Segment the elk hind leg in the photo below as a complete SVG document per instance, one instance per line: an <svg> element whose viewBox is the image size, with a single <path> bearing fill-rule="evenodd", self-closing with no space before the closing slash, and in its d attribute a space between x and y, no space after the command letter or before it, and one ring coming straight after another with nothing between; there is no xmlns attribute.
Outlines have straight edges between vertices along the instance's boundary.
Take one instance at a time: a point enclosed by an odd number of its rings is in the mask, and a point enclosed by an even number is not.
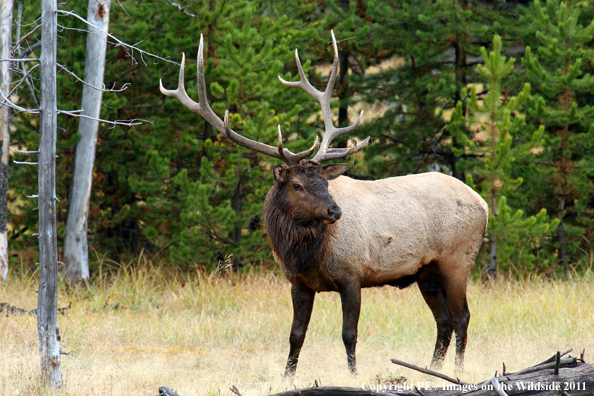
<svg viewBox="0 0 594 396"><path fill-rule="evenodd" d="M470 267L458 267L456 271L452 269L444 279L444 283L447 300L452 319L453 328L456 335L456 353L455 362L457 370L463 370L463 365L464 357L467 341L467 331L470 319L470 314L466 296L468 276ZM458 262L466 262L464 259Z"/></svg>
<svg viewBox="0 0 594 396"><path fill-rule="evenodd" d="M466 283L461 284L454 282L449 282L446 286L446 291L448 298L448 302L452 318L453 328L456 335L456 348L455 365L458 370L462 370L463 366L464 356L467 343L467 331L470 319L470 313L468 307L466 295Z"/></svg>
<svg viewBox="0 0 594 396"><path fill-rule="evenodd" d="M437 370L441 369L448 348L451 341L454 325L448 302L446 290L440 273L435 263L431 263L420 271L417 283L424 299L434 315L437 327L437 337L433 356L431 364L431 368Z"/></svg>

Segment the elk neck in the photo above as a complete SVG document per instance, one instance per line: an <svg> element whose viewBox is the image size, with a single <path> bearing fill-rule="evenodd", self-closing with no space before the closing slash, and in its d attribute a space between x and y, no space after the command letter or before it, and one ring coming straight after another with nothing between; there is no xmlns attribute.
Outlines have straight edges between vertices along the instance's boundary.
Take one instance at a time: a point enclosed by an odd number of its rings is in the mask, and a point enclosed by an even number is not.
<svg viewBox="0 0 594 396"><path fill-rule="evenodd" d="M320 268L327 254L330 230L330 226L322 222L300 217L288 204L285 191L275 183L267 195L264 210L265 225L272 248L282 267L283 272L290 278Z"/></svg>

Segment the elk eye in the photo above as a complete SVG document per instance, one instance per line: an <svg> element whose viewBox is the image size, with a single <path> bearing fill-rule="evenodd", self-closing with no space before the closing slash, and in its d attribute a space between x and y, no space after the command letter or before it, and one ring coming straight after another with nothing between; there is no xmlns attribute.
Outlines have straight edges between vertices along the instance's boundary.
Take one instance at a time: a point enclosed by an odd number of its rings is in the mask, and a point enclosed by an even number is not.
<svg viewBox="0 0 594 396"><path fill-rule="evenodd" d="M301 186L301 185L295 183L294 185L293 183L293 187L295 191L301 191L303 190Z"/></svg>

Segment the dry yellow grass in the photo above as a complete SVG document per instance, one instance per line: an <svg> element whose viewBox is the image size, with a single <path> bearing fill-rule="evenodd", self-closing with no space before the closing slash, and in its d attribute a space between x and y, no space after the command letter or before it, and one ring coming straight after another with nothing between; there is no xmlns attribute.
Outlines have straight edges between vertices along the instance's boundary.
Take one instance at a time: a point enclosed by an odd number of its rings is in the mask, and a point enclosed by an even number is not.
<svg viewBox="0 0 594 396"><path fill-rule="evenodd" d="M64 350L71 353L62 359L65 386L60 395L155 395L159 386L169 386L184 396L203 395L230 395L229 387L235 385L245 396L274 393L288 388L309 386L316 381L324 385L356 386L405 375L409 384L436 379L390 364L390 357L425 366L430 362L435 335L434 321L416 286L401 290L388 287L364 290L357 351L359 375L355 378L348 376L341 336L340 298L335 292L317 295L312 319L295 378L291 382L281 377L288 351L288 337L292 315L288 281L272 275L228 276L222 280L200 276L173 277L149 264L138 270L126 270L107 280L98 281L87 291L63 291L58 306L73 304L67 315L58 317ZM516 370L546 359L558 350L573 348L594 354L594 280L583 279L578 281L538 282L499 281L487 288L475 282L469 285L469 302L472 315L465 371L456 375L472 383L489 378L505 363L508 370ZM36 320L32 316L0 317L0 395L37 395L43 393L39 385L39 365ZM13 275L0 292L0 301L30 309L36 306L36 279ZM443 372L454 375L453 352L451 348Z"/></svg>

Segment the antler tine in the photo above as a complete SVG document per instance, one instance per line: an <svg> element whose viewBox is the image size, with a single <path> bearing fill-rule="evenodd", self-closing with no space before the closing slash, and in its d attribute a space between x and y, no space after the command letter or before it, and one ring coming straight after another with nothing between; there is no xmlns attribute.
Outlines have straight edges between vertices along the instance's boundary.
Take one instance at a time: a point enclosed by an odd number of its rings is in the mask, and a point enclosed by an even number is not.
<svg viewBox="0 0 594 396"><path fill-rule="evenodd" d="M316 136L313 144L311 148L307 150L300 153L295 154L295 158L299 160L300 161L308 157L312 154L313 154L315 150L319 147L320 141L318 136Z"/></svg>
<svg viewBox="0 0 594 396"><path fill-rule="evenodd" d="M197 57L197 83L199 100L204 109L203 113L199 113L216 129L221 133L225 134L225 129L221 120L211 108L208 102L206 91L206 84L204 71L203 44L203 36L201 33L200 38L199 47Z"/></svg>
<svg viewBox="0 0 594 396"><path fill-rule="evenodd" d="M186 92L184 83L185 67L185 52L182 55L181 67L180 68L178 80L178 87L174 90L169 90L165 89L162 83L162 80L159 81L160 85L160 90L164 95L177 98L183 105L192 111L200 114L202 111L200 104L195 102L188 96Z"/></svg>
<svg viewBox="0 0 594 396"><path fill-rule="evenodd" d="M324 93L313 87L306 77L298 54L298 50L296 48L295 53L295 57L298 70L300 77L300 81L295 82L285 81L282 77L278 76L279 80L285 85L291 87L296 87L301 88L313 98L318 101L322 100Z"/></svg>
<svg viewBox="0 0 594 396"><path fill-rule="evenodd" d="M329 148L332 141L337 137L353 132L359 125L364 114L362 110L357 121L351 126L340 128L336 128L332 122L330 102L334 85L337 77L338 62L338 49L336 39L333 30L331 31L333 51L334 53L332 70L325 90L322 92L313 87L306 77L298 55L298 51L295 52L296 63L300 77L300 81L296 82L290 82L286 81L279 76L280 81L284 84L290 87L299 87L301 88L320 103L322 115L324 122L325 132L318 151L312 160L320 163L332 159L340 159L359 150L369 143L369 138L353 147L345 149L333 149Z"/></svg>
<svg viewBox="0 0 594 396"><path fill-rule="evenodd" d="M185 89L185 52L182 56L182 60L179 74L178 87L174 90L168 90L163 87L162 81L160 78L160 91L167 96L176 98L186 107L190 110L200 115L208 121L215 129L224 134L225 130L223 123L219 117L214 112L209 105L207 100L204 75L203 52L203 37L201 34L197 60L198 70L197 76L198 82L199 97L200 103L193 101L188 95Z"/></svg>
<svg viewBox="0 0 594 396"><path fill-rule="evenodd" d="M278 123L278 132L277 136L278 144L278 152L281 158L285 163L290 164L298 164L301 160L306 158L310 156L317 148L319 144L319 138L316 136L314 143L311 148L302 152L295 154L284 148L282 142L283 141L281 129L281 125Z"/></svg>
<svg viewBox="0 0 594 396"><path fill-rule="evenodd" d="M351 147L345 148L329 148L326 153L322 161L316 161L322 163L320 162L331 160L344 158L349 155L358 152L368 144L370 140L370 137L368 137L362 141L358 143L352 139L354 143Z"/></svg>
<svg viewBox="0 0 594 396"><path fill-rule="evenodd" d="M282 148L282 136L279 136L279 146L278 148L246 138L232 130L229 125L229 111L225 112L224 120L221 120L212 109L208 103L204 73L203 46L203 36L201 34L197 58L197 79L199 103L192 100L188 95L185 89L185 54L182 55L182 60L179 74L178 87L174 90L168 90L164 88L160 79L160 90L164 95L176 98L186 107L204 118L218 131L235 143L249 149L284 161L289 165L295 165L301 160L311 155L317 147L319 143L317 137L313 147L308 150L295 154L288 150Z"/></svg>
<svg viewBox="0 0 594 396"><path fill-rule="evenodd" d="M281 125L279 124L278 123L278 128L277 139L278 149L277 149L279 154L282 158L285 163L287 163L291 162L285 155L283 145L283 141L281 129Z"/></svg>

